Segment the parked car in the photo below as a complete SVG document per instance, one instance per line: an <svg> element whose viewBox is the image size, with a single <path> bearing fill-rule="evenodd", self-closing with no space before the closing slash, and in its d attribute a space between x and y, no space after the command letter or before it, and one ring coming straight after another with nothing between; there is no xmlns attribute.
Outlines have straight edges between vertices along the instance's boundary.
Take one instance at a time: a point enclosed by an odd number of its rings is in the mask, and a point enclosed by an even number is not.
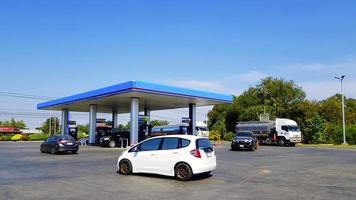
<svg viewBox="0 0 356 200"><path fill-rule="evenodd" d="M100 138L100 145L104 147L108 147L112 148L117 146L120 145L120 147L127 147L125 146L121 146L121 139L124 138L128 139L130 134L130 131L126 129L121 129L115 128L110 132L106 133L105 135ZM127 145L126 143L125 145Z"/></svg>
<svg viewBox="0 0 356 200"><path fill-rule="evenodd" d="M257 149L257 140L252 131L242 131L241 132L237 132L234 137L231 144L231 150L248 149L252 151Z"/></svg>
<svg viewBox="0 0 356 200"><path fill-rule="evenodd" d="M79 148L79 144L72 136L68 135L54 135L52 136L51 136L41 144L40 149L40 150L42 153L46 152L50 153L55 154L59 152L70 152L74 154L78 152Z"/></svg>
<svg viewBox="0 0 356 200"><path fill-rule="evenodd" d="M204 137L189 135L168 135L166 136L159 136L147 139L127 150L122 152L118 159L117 166L118 172L124 175L127 175L133 173L148 173L157 174L176 177L176 179L185 181L190 180L193 175L198 174L202 174L207 175L216 168L216 158L214 150L209 140Z"/></svg>

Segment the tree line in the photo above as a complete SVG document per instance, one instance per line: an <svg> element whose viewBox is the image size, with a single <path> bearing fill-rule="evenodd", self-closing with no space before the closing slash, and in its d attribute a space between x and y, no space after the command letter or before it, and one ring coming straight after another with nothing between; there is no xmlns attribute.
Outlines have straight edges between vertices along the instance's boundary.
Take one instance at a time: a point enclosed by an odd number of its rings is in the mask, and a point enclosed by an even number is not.
<svg viewBox="0 0 356 200"><path fill-rule="evenodd" d="M219 138L224 138L224 135L235 131L236 124L240 121L258 121L261 113L269 113L270 119L281 118L288 118L296 121L301 129L304 143L327 143L340 144L343 140L342 134L341 94L336 94L328 98L321 100L310 100L306 99L306 95L302 88L292 81L287 81L281 78L276 78L268 77L260 81L257 85L250 87L238 96L234 96L232 104L222 105L216 105L208 114L208 125L211 130L219 134ZM349 98L345 98L346 134L346 139L349 144L356 144L356 99Z"/></svg>

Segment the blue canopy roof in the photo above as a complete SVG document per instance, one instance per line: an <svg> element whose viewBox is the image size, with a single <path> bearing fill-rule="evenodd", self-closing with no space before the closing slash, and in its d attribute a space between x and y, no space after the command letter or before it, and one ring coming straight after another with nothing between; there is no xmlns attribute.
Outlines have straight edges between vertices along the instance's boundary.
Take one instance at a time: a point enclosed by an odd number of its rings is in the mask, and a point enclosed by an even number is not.
<svg viewBox="0 0 356 200"><path fill-rule="evenodd" d="M72 111L88 111L91 104L96 104L98 107L98 112L110 112L114 110L122 113L129 112L130 108L130 101L131 97L140 97L140 110L143 110L146 106L152 110L160 110L187 107L189 103L194 103L198 106L216 105L218 104L231 103L233 99L232 95L227 95L203 91L158 84L139 81L129 81L123 83L107 87L86 92L38 104L36 108L47 110L59 110L66 108Z"/></svg>

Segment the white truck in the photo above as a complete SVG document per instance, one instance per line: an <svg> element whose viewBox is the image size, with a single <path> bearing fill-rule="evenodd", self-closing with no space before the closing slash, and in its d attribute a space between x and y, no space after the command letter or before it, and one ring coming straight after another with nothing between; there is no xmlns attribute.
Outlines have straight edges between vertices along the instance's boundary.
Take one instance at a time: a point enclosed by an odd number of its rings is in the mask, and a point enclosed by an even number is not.
<svg viewBox="0 0 356 200"><path fill-rule="evenodd" d="M301 132L297 124L294 120L281 118L277 118L273 121L269 121L265 122L261 121L256 121L238 122L235 128L236 132L249 131L253 132L257 139L260 144L277 144L282 146L289 145L293 146L297 143L301 143Z"/></svg>
<svg viewBox="0 0 356 200"><path fill-rule="evenodd" d="M206 124L203 122L197 121L196 124L196 135L199 136L205 137L209 137L209 130L207 124Z"/></svg>

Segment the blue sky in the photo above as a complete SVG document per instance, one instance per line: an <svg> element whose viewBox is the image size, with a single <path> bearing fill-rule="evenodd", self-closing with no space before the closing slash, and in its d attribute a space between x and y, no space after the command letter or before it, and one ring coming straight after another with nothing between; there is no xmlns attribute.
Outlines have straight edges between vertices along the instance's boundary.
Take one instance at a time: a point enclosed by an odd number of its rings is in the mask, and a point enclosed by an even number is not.
<svg viewBox="0 0 356 200"><path fill-rule="evenodd" d="M43 0L29 1L1 0L0 5L0 66L1 72L0 91L59 97L130 80L141 80L175 85L238 95L248 87L257 84L260 79L267 76L281 77L287 80L293 80L305 90L309 99L322 99L332 95L339 91L339 83L332 77L345 74L345 96L356 98L356 11L356 1L335 1L300 0L290 1L206 1L85 1L73 0L51 1ZM4 97L0 96L0 113L5 110L9 112L34 111L37 100ZM33 127L37 126L42 119L33 117L22 117ZM207 108L201 108L200 119L204 119ZM175 118L162 112L157 117ZM10 118L10 115L0 114L0 119Z"/></svg>

